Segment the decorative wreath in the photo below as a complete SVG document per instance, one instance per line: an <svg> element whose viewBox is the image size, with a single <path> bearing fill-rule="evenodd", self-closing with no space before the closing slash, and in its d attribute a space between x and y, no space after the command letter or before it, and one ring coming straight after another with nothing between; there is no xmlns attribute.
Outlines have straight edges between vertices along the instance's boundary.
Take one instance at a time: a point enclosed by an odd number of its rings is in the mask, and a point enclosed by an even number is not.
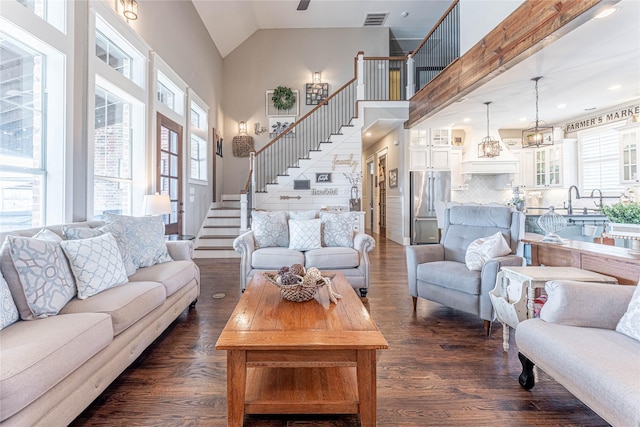
<svg viewBox="0 0 640 427"><path fill-rule="evenodd" d="M290 88L282 86L278 86L274 91L272 97L273 106L279 110L288 110L293 107L296 101L296 98L293 92Z"/></svg>

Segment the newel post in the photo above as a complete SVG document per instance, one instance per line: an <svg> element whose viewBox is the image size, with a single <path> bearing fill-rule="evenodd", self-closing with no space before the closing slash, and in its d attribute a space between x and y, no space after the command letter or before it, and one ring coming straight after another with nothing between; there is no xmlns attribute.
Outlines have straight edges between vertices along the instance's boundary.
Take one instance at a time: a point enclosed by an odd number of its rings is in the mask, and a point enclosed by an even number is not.
<svg viewBox="0 0 640 427"><path fill-rule="evenodd" d="M364 52L358 52L357 59L357 68L356 66L357 74L357 81L356 100L364 100L365 98L364 64Z"/></svg>
<svg viewBox="0 0 640 427"><path fill-rule="evenodd" d="M410 100L414 96L415 92L415 74L414 59L412 54L409 54L406 61L407 75L406 98L406 100Z"/></svg>

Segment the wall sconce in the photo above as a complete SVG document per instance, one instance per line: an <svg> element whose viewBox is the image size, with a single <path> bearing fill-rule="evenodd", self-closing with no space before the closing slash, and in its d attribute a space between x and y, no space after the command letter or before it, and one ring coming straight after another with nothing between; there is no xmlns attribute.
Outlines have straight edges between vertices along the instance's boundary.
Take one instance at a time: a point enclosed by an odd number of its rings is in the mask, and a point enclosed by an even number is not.
<svg viewBox="0 0 640 427"><path fill-rule="evenodd" d="M267 131L267 129L263 127L262 128L259 122L256 122L254 126L254 133L257 135L261 135L259 134L263 133Z"/></svg>
<svg viewBox="0 0 640 427"><path fill-rule="evenodd" d="M312 81L314 84L318 84L321 83L321 73L319 72L314 72L312 75Z"/></svg>
<svg viewBox="0 0 640 427"><path fill-rule="evenodd" d="M137 12L138 8L137 0L120 0L121 5L122 3L123 10L122 12L125 18L129 20L137 20L138 16Z"/></svg>
<svg viewBox="0 0 640 427"><path fill-rule="evenodd" d="M243 135L247 133L247 125L245 121L240 121L238 125L238 130L239 134Z"/></svg>

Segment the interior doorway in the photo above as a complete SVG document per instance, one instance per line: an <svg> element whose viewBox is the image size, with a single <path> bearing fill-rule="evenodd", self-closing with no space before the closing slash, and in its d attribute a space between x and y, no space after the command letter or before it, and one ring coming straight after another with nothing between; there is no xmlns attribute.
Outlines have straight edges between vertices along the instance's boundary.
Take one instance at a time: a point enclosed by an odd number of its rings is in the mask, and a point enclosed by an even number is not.
<svg viewBox="0 0 640 427"><path fill-rule="evenodd" d="M165 229L165 234L182 234L182 216L183 212L182 185L182 158L181 158L183 138L183 128L179 125L158 112L157 121L157 132L158 150L157 157L158 161L157 170L157 188L159 193L169 195L171 202L171 213L168 215L164 215Z"/></svg>
<svg viewBox="0 0 640 427"><path fill-rule="evenodd" d="M372 156L370 159L367 159L366 167L367 173L368 199L368 220L366 224L365 228L369 230L374 230L374 192L375 188L374 175L374 161Z"/></svg>
<svg viewBox="0 0 640 427"><path fill-rule="evenodd" d="M378 157L378 185L379 221L379 233L384 236L386 236L386 178L387 174L386 167L386 154Z"/></svg>

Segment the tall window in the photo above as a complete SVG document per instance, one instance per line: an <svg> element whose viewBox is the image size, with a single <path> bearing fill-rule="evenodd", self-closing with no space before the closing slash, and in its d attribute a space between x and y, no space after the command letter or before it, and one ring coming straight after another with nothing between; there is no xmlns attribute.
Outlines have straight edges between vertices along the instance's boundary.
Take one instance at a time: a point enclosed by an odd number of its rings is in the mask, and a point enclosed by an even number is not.
<svg viewBox="0 0 640 427"><path fill-rule="evenodd" d="M163 72L159 71L157 73L157 100L163 104L178 115L182 117L184 116L184 100L185 92L181 89L168 77ZM165 67L167 65L161 64Z"/></svg>
<svg viewBox="0 0 640 427"><path fill-rule="evenodd" d="M621 189L620 181L619 142L619 134L613 129L621 124L617 123L578 132L578 138L581 157L581 169L582 187L585 191L594 189L609 190L617 190Z"/></svg>
<svg viewBox="0 0 640 427"><path fill-rule="evenodd" d="M207 180L207 131L208 125L207 114L203 108L199 106L197 102L192 99L196 96L190 91L191 104L190 115L190 179L206 182Z"/></svg>
<svg viewBox="0 0 640 427"><path fill-rule="evenodd" d="M65 32L65 2L58 0L50 1L52 0L17 0L17 2L33 12L39 17L53 26L60 31Z"/></svg>

